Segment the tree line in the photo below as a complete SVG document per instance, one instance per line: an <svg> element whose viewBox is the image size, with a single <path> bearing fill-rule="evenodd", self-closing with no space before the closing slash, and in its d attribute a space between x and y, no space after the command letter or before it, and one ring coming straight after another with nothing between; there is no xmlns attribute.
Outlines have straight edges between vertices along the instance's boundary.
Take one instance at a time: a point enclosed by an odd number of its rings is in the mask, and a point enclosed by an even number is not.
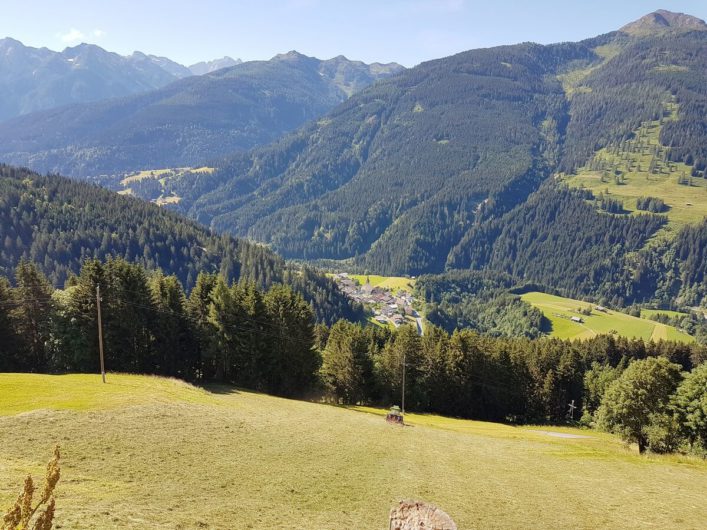
<svg viewBox="0 0 707 530"><path fill-rule="evenodd" d="M553 339L500 338L482 335L470 330L457 330L450 334L434 326L428 327L424 336L419 336L413 327L406 326L393 333L340 321L331 328L322 351L321 379L326 395L337 402L387 404L401 402L403 365L406 372L405 401L408 409L490 421L561 423L573 419L568 405L573 404L579 409L573 418L588 426L596 426L621 435L625 440L637 443L640 451L668 452L682 450L707 455L707 347L667 342L656 343L602 336L578 343Z"/></svg>
<svg viewBox="0 0 707 530"><path fill-rule="evenodd" d="M78 275L68 279L66 290L55 290L35 264L23 260L15 270L13 288L7 278L0 278L0 371L45 372L96 372L99 367L98 354L97 287L100 291L105 361L108 370L178 377L190 381L221 381L281 395L302 395L315 386L319 357L314 345L314 312L302 296L283 284L276 284L265 290L250 281L228 283L221 274L200 273L188 297L177 276L151 272L118 257L103 262L87 259Z"/></svg>
<svg viewBox="0 0 707 530"><path fill-rule="evenodd" d="M567 422L569 404L574 402L583 413L583 422L601 425L655 450L673 450L685 444L702 448L699 429L686 438L681 410L693 410L689 419L703 429L704 403L692 397L704 376L707 347L662 341L655 343L603 335L583 342L542 339L492 337L468 329L449 332L430 324L421 337L413 327L403 326L396 331L339 320L331 327L316 323L311 306L288 286L277 284L265 290L248 281L228 283L221 274L201 273L188 296L176 276L148 270L119 258L85 261L78 276L70 277L64 290L55 290L35 264L23 260L16 269L12 285L7 278L0 278L0 371L47 372L98 372L97 295L100 299L107 370L170 376L196 382L223 382L283 396L323 396L336 402L387 405L401 402L403 366L406 374L405 399L408 409L476 419L513 422ZM658 367L669 374L669 383L656 386L655 402L660 404L640 426L640 440L621 417L621 399L632 400L628 376L634 377L635 364L646 359L668 364ZM610 390L620 382L630 390ZM692 390L680 390L683 380Z"/></svg>

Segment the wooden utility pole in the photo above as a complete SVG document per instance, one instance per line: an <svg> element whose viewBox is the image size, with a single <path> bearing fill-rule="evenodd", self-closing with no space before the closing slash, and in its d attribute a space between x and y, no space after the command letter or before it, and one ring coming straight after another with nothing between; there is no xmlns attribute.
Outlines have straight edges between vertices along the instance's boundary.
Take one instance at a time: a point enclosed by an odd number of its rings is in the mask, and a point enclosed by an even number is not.
<svg viewBox="0 0 707 530"><path fill-rule="evenodd" d="M405 387L406 365L406 354L407 353L403 352L402 369L402 389L401 410L403 417L405 413Z"/></svg>
<svg viewBox="0 0 707 530"><path fill-rule="evenodd" d="M103 383L106 383L105 374L104 358L103 343L102 324L101 311L101 307L100 286L97 284L96 291L97 317L98 329L99 354L100 356L100 366L102 378Z"/></svg>

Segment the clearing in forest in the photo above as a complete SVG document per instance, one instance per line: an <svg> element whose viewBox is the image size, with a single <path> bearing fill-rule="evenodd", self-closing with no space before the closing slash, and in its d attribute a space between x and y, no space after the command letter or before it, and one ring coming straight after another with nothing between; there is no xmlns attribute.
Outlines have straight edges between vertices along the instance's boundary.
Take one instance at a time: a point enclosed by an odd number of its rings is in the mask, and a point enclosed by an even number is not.
<svg viewBox="0 0 707 530"><path fill-rule="evenodd" d="M645 318L640 318L607 308L603 311L596 309L599 305L539 292L530 292L521 296L521 299L539 309L552 324L552 330L551 335L562 339L586 339L601 334L615 334L630 338L640 338L646 340L672 340L690 343L694 342L695 338L673 327Z"/></svg>

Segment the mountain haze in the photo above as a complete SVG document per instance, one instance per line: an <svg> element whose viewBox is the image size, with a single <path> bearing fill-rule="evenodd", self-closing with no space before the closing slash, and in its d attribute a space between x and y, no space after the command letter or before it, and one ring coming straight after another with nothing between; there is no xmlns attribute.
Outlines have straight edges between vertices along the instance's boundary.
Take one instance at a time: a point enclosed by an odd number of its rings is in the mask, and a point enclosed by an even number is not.
<svg viewBox="0 0 707 530"><path fill-rule="evenodd" d="M323 114L358 90L380 78L390 76L403 68L398 65L367 65L340 57L326 61L291 52L266 61L247 62L200 76L192 76L172 83L160 89L128 97L46 110L20 117L0 125L0 157L8 162L41 171L52 171L77 177L134 170L193 165L237 151L267 143Z"/></svg>
<svg viewBox="0 0 707 530"><path fill-rule="evenodd" d="M194 75L201 75L213 72L217 70L234 66L242 63L241 59L234 59L225 55L223 58L209 61L204 61L196 63L188 67L189 71Z"/></svg>
<svg viewBox="0 0 707 530"><path fill-rule="evenodd" d="M73 103L79 103L129 95L156 89L187 75L191 75L188 69L166 58L146 55L138 51L129 56L121 56L90 44L82 44L57 52L42 48L27 47L13 38L0 39L0 85L3 95L0 105L0 120L45 109Z"/></svg>

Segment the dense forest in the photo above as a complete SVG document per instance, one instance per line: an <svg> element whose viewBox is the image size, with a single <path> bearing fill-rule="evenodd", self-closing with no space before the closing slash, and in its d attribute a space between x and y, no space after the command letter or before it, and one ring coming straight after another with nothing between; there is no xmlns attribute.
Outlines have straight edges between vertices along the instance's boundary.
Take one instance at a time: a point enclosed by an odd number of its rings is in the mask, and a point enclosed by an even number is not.
<svg viewBox="0 0 707 530"><path fill-rule="evenodd" d="M553 74L559 65L572 60L597 58L587 46L576 44L545 46L525 44L466 52L426 63L362 91L320 120L266 148L233 157L220 171L193 179L174 189L192 216L218 229L266 241L286 257L341 259L371 252L364 261L370 269L386 273L443 270L446 254L478 216L504 212L521 201L547 177L558 156L558 144L568 111L562 86Z"/></svg>
<svg viewBox="0 0 707 530"><path fill-rule="evenodd" d="M490 337L468 330L449 333L430 325L422 338L413 327L403 326L395 332L373 326L365 327L342 320L330 327L315 324L313 311L300 295L280 284L263 291L249 281L227 283L222 275L201 273L188 297L177 277L150 271L121 259L85 261L79 275L70 279L65 290L55 291L36 265L22 260L10 280L0 279L0 371L59 372L98 372L98 296L99 292L107 370L166 375L197 382L220 381L284 396L322 396L344 403L400 403L403 366L406 375L405 400L408 409L483 420L522 422L567 422L568 406L574 400L582 414L582 423L600 425L654 451L705 450L707 413L703 402L707 354L705 347L667 342L654 343L603 336L582 342ZM651 385L650 401L629 426L622 415L622 406L640 399ZM638 430L629 428L645 416Z"/></svg>
<svg viewBox="0 0 707 530"><path fill-rule="evenodd" d="M457 270L438 275L427 275L419 277L415 284L415 293L418 298L425 301L425 317L431 323L444 329L450 333L457 329L471 329L484 334L495 336L538 338L548 331L550 324L539 310L522 301L515 292L523 290L518 279L507 274L488 271L461 271ZM548 290L534 284L533 289ZM526 284L525 289L532 288Z"/></svg>
<svg viewBox="0 0 707 530"><path fill-rule="evenodd" d="M356 320L362 318L362 310L350 302L339 290L334 283L323 275L307 268L293 268L264 246L226 236L217 236L197 224L178 215L139 200L121 196L91 185L55 176L41 176L23 169L0 165L0 275L8 276L22 258L39 264L53 286L62 286L73 275L77 275L84 260L118 257L150 269L161 269L167 274L174 274L189 292L195 286L199 272L220 273L228 281L250 281L263 288L279 283L287 283L311 303L319 321L332 322L340 318Z"/></svg>
<svg viewBox="0 0 707 530"><path fill-rule="evenodd" d="M525 203L502 217L474 226L450 254L449 267L456 269L467 269L501 271L526 281L552 286L569 296L583 296L595 294L600 286L610 287L625 270L623 258L627 253L639 251L654 232L665 223L664 217L648 214L635 216L606 214L597 211L594 205L585 201L585 192L546 185ZM627 301L616 292L609 303L620 308Z"/></svg>
<svg viewBox="0 0 707 530"><path fill-rule="evenodd" d="M99 287L106 367L112 371L167 375L192 381L207 380L226 381L275 394L299 395L313 387L318 358L313 346L314 314L309 304L289 287L277 284L264 291L251 282L227 283L221 274L200 273L188 297L176 276L166 276L160 271L150 273L139 265L112 258L103 263L97 260L85 260L78 276L70 278L65 290L55 291L36 265L22 260L14 273L14 287L4 278L0 279L0 371L55 372L95 372L99 368L97 295Z"/></svg>
<svg viewBox="0 0 707 530"><path fill-rule="evenodd" d="M679 120L666 120L660 133L661 144L670 147L670 159L693 165L696 171L703 172L707 163L707 131L703 120L707 106L707 90L705 86L705 73L707 69L707 31L682 32L632 39L622 35L611 43L619 52L604 65L592 71L582 80L581 89L574 92L571 98L571 118L568 124L559 170L569 172L584 164L597 148L629 139L642 122L660 119L664 113L663 104L670 96L681 108Z"/></svg>

